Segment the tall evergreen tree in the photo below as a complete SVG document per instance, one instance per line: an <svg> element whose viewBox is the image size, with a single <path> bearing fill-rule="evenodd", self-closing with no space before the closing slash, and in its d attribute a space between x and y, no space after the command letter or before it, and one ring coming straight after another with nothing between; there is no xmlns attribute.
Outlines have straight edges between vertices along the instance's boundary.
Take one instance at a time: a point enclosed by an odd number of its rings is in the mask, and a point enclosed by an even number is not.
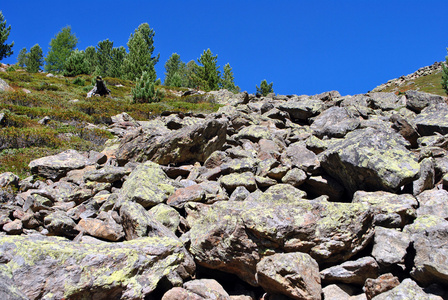
<svg viewBox="0 0 448 300"><path fill-rule="evenodd" d="M40 70L43 65L43 52L41 48L37 43L36 45L35 45L31 48L29 53L26 54L26 70L31 73L36 73Z"/></svg>
<svg viewBox="0 0 448 300"><path fill-rule="evenodd" d="M92 74L96 70L97 64L97 55L95 47L91 46L90 46L86 48L84 52L84 59L89 69L89 72L87 73Z"/></svg>
<svg viewBox="0 0 448 300"><path fill-rule="evenodd" d="M260 87L259 88L256 84L257 95L258 94L265 96L269 94L274 92L273 89L273 83L272 81L269 85L266 80L263 80L260 85Z"/></svg>
<svg viewBox="0 0 448 300"><path fill-rule="evenodd" d="M69 57L72 51L74 51L78 41L77 37L71 33L71 27L67 26L62 29L50 42L50 46L49 51L45 60L46 64L45 68L47 72L62 72L64 69L64 65L66 61Z"/></svg>
<svg viewBox="0 0 448 300"><path fill-rule="evenodd" d="M442 63L443 72L442 77L442 83L441 81L442 86L447 94L448 94L448 56L446 56L445 59L446 59L445 64ZM447 51L448 53L448 49L447 47Z"/></svg>
<svg viewBox="0 0 448 300"><path fill-rule="evenodd" d="M206 49L198 60L199 65L196 69L196 79L198 84L200 88L204 89L206 91L218 90L220 81L220 74L219 67L217 64L217 55L213 56L213 55L210 49Z"/></svg>
<svg viewBox="0 0 448 300"><path fill-rule="evenodd" d="M184 87L193 88L197 88L199 87L197 83L196 76L198 66L197 64L193 59L186 64L185 71L185 80Z"/></svg>
<svg viewBox="0 0 448 300"><path fill-rule="evenodd" d="M154 51L154 44L153 46L155 32L151 29L147 23L142 23L130 37L127 44L129 51L123 62L123 70L125 79L134 80L141 77L142 73L146 71L150 79L155 81L157 76L156 77L155 64L159 61L160 53L156 56L152 56Z"/></svg>
<svg viewBox="0 0 448 300"><path fill-rule="evenodd" d="M166 69L165 76L164 85L167 86L171 86L180 87L185 85L185 81L186 73L185 75L186 68L185 63L181 61L180 57L177 53L173 53L170 57L165 64L165 71Z"/></svg>
<svg viewBox="0 0 448 300"><path fill-rule="evenodd" d="M221 81L221 87L230 91L234 93L238 93L240 90L241 89L237 86L235 86L234 79L234 77L232 69L229 63L227 63L224 67L224 72Z"/></svg>
<svg viewBox="0 0 448 300"><path fill-rule="evenodd" d="M25 67L26 63L26 60L27 50L25 47L21 49L18 55L18 59L17 57L19 67Z"/></svg>
<svg viewBox="0 0 448 300"><path fill-rule="evenodd" d="M108 72L107 76L118 78L121 78L123 75L123 62L126 55L126 49L122 46L118 47L116 47L112 49L111 54L111 60L109 61Z"/></svg>
<svg viewBox="0 0 448 300"><path fill-rule="evenodd" d="M101 76L108 76L109 71L108 70L108 69L110 65L112 48L113 48L113 42L108 39L105 40L101 41L100 41L97 46L96 48L98 69Z"/></svg>
<svg viewBox="0 0 448 300"><path fill-rule="evenodd" d="M10 44L6 44L6 42L9 36L11 28L11 26L6 27L6 21L3 15L1 10L0 13L0 60L9 56L13 54L12 48L14 44L14 41Z"/></svg>

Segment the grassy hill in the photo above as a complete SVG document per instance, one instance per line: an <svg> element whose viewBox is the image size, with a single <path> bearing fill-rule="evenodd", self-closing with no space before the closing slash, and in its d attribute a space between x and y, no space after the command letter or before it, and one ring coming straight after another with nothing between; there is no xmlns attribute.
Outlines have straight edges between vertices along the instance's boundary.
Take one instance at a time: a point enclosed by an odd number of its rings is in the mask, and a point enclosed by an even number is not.
<svg viewBox="0 0 448 300"><path fill-rule="evenodd" d="M435 63L434 65L422 68L416 71L415 73L395 79L391 80L387 83L377 87L372 91L381 92L388 92L403 93L408 90L417 90L443 96L447 96L447 95L441 84L442 76L443 71L442 70L439 63Z"/></svg>
<svg viewBox="0 0 448 300"><path fill-rule="evenodd" d="M98 97L86 98L87 92L93 88L92 76L82 76L71 78L59 76L47 77L45 73L30 73L12 70L7 72L0 72L0 77L12 87L12 91L0 92L0 173L10 171L23 178L29 176L28 163L33 159L57 153L67 149L74 149L82 151L93 150L102 150L105 141L114 136L107 130L107 126L111 121L111 117L122 112L126 112L137 120L147 120L153 118L164 111L201 112L207 112L216 111L220 106L200 97L180 97L182 89L159 87L166 94L162 102L138 104L132 103L131 91L134 82L112 78L105 78L106 85L111 91L111 97ZM44 125L38 122L45 117L49 117L50 121Z"/></svg>

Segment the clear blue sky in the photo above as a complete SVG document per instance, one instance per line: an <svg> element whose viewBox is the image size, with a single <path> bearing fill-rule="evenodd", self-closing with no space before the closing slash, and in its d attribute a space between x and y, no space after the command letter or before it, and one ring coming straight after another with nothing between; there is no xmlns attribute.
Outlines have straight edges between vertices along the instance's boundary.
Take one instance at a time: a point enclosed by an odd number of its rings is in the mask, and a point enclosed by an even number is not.
<svg viewBox="0 0 448 300"><path fill-rule="evenodd" d="M114 46L125 46L131 33L142 23L148 23L155 32L155 53L160 53L160 61L156 66L157 76L164 80L164 64L172 53L177 52L184 62L197 59L205 49L210 48L213 53L218 55L218 64L222 67L228 62L234 70L235 83L252 94L263 79L273 83L274 91L279 94L314 94L337 89L342 95L364 93L390 79L411 73L419 68L446 59L448 43L448 0L367 1L363 0L305 1L298 0L272 1L259 0L193 1L140 1L132 0L122 1L80 0L76 1L34 0L11 1L4 0L0 6L7 21L12 28L8 43L14 41L14 54L1 62L16 63L19 50L26 46L28 50L37 43L47 53L50 41L63 27L70 25L79 40L78 48L82 50L107 38L114 42Z"/></svg>

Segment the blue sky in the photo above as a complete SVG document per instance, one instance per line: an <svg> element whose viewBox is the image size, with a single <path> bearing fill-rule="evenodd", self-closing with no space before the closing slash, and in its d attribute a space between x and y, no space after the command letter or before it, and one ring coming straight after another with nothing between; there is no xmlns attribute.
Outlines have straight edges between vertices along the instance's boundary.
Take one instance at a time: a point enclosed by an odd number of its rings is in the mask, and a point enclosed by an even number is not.
<svg viewBox="0 0 448 300"><path fill-rule="evenodd" d="M365 93L387 80L411 73L419 68L446 59L448 43L448 0L371 1L357 0L311 1L291 0L267 1L263 0L191 1L142 1L132 0L122 1L108 0L84 1L24 0L19 1L2 1L0 9L12 29L7 43L15 42L13 55L1 62L16 63L19 50L25 47L29 50L34 44L39 44L46 55L50 41L63 27L70 25L79 40L77 47L82 50L89 46L96 46L98 42L107 39L113 41L115 46L125 46L131 33L142 23L148 23L155 32L155 53L160 53L160 61L156 66L157 76L164 80L164 64L172 53L177 52L184 62L195 60L208 48L218 56L218 64L222 67L228 62L233 69L236 85L252 94L263 79L273 83L274 91L279 94L314 94L337 89L342 95Z"/></svg>

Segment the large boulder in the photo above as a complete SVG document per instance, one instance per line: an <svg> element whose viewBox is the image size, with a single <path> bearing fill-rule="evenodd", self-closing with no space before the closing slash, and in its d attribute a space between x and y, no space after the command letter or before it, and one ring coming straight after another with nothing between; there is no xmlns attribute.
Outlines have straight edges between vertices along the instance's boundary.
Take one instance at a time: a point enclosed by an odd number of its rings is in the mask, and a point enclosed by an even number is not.
<svg viewBox="0 0 448 300"><path fill-rule="evenodd" d="M413 122L417 128L418 133L423 136L428 136L436 134L434 133L439 133L444 135L448 133L448 104L444 102L440 103L432 104L427 107L421 111L413 121Z"/></svg>
<svg viewBox="0 0 448 300"><path fill-rule="evenodd" d="M445 102L443 97L441 96L423 92L414 90L409 90L405 92L406 100L406 105L409 109L418 113L419 113L425 108L433 104L441 103Z"/></svg>
<svg viewBox="0 0 448 300"><path fill-rule="evenodd" d="M212 205L190 202L185 206L187 213L187 220L192 229L184 237L189 240L189 249L199 264L208 268L221 270L235 274L252 285L258 285L255 276L257 263L267 254L273 251L298 252L308 253L319 262L342 262L362 250L370 241L373 235L372 223L373 219L373 214L368 205L358 204L329 202L324 199L309 200L301 199L300 190L288 185L299 192L292 194L280 186L278 191L267 192L259 197L252 197L243 201L217 202Z"/></svg>
<svg viewBox="0 0 448 300"><path fill-rule="evenodd" d="M336 266L325 269L320 272L322 278L322 282L327 283L333 283L335 282L352 284L363 285L365 281L369 278L378 278L378 265L375 259L371 257L364 257L354 261L348 261Z"/></svg>
<svg viewBox="0 0 448 300"><path fill-rule="evenodd" d="M448 221L436 216L430 215L419 216L412 224L405 227L404 231L410 234L415 251L414 266L411 272L411 276L419 283L425 286L435 282L441 283L446 286L448 283L448 266L446 262L448 261L448 246L447 242L448 236Z"/></svg>
<svg viewBox="0 0 448 300"><path fill-rule="evenodd" d="M359 190L365 190L369 191L382 190L393 192L397 191L404 185L413 181L420 169L417 159L406 147L408 145L406 140L400 135L394 132L368 127L370 128L361 129L348 133L344 139L334 143L325 151L320 154L321 165L325 171L342 183L349 192L353 193Z"/></svg>
<svg viewBox="0 0 448 300"><path fill-rule="evenodd" d="M30 162L29 165L32 173L53 180L59 179L65 175L71 170L80 169L92 163L87 157L75 150L67 150L56 155L49 156L37 159Z"/></svg>
<svg viewBox="0 0 448 300"><path fill-rule="evenodd" d="M173 164L185 162L193 160L204 162L210 154L217 150L220 150L226 140L227 119L211 116L205 119L198 119L196 124L188 126L162 134L156 131L134 131L123 137L119 148L116 154L117 160L122 165L129 161L133 161L142 162L147 160L151 160L160 164Z"/></svg>
<svg viewBox="0 0 448 300"><path fill-rule="evenodd" d="M2 237L0 241L0 266L2 270L7 270L17 288L30 299L134 299L142 299L155 290L162 278L166 279L176 286L182 285L184 279L188 278L193 274L195 267L193 259L185 250L180 241L169 237L145 238L119 243L103 243L95 244L71 242L63 238L55 237L46 237L39 235Z"/></svg>
<svg viewBox="0 0 448 300"><path fill-rule="evenodd" d="M148 161L136 167L124 183L122 189L120 190L120 194L123 201L132 201L140 204L146 208L154 206L160 203L166 202L169 196L175 191L175 187L173 187L171 181L159 165L150 161Z"/></svg>
<svg viewBox="0 0 448 300"><path fill-rule="evenodd" d="M359 127L360 123L359 119L355 118L348 112L346 108L334 106L326 110L316 117L313 123L310 127L314 134L320 138L327 137L333 138L331 137L339 138L344 137L346 133L354 130Z"/></svg>
<svg viewBox="0 0 448 300"><path fill-rule="evenodd" d="M277 108L288 113L292 119L303 122L308 120L308 118L313 117L319 114L323 110L324 106L322 100L304 99L299 100L297 99L291 99L279 105Z"/></svg>
<svg viewBox="0 0 448 300"><path fill-rule="evenodd" d="M415 219L417 214L416 209L419 204L415 197L409 194L403 194L399 195L383 191L373 192L357 191L353 196L352 203L363 203L371 206L375 214L375 224L380 226L393 228L397 227L401 228Z"/></svg>
<svg viewBox="0 0 448 300"><path fill-rule="evenodd" d="M318 264L312 257L305 253L297 253L280 253L265 257L257 265L257 280L261 287L267 292L271 294L281 294L293 299L301 300L305 299L314 300L320 300L322 290Z"/></svg>

